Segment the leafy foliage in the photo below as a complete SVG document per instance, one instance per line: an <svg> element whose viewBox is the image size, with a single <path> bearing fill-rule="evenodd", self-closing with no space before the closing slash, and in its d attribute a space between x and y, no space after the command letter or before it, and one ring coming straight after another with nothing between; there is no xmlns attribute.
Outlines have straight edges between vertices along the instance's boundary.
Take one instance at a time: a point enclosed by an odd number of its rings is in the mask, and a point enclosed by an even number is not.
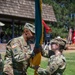
<svg viewBox="0 0 75 75"><path fill-rule="evenodd" d="M70 27L74 27L75 26L74 22L75 24L75 1L73 0L43 0L43 2L47 4L52 5L54 10L57 21L57 25L55 22L55 25L52 26L53 30L53 34L54 32L56 35L60 35L59 34L63 37L66 37L68 32L67 32ZM64 30L66 30L65 34L64 31ZM57 33L56 31L57 29ZM54 26L54 27L53 28L53 26ZM56 26L56 27L55 28L55 26ZM59 32L58 33L58 31L59 31ZM62 34L61 35L61 33L62 33Z"/></svg>

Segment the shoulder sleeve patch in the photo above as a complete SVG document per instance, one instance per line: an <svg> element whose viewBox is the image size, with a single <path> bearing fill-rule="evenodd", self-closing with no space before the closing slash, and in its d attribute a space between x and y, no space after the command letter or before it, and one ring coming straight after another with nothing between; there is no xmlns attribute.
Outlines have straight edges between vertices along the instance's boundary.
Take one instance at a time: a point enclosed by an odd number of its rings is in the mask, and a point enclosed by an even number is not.
<svg viewBox="0 0 75 75"><path fill-rule="evenodd" d="M18 46L18 43L14 43L16 44L12 45L12 48L14 48Z"/></svg>

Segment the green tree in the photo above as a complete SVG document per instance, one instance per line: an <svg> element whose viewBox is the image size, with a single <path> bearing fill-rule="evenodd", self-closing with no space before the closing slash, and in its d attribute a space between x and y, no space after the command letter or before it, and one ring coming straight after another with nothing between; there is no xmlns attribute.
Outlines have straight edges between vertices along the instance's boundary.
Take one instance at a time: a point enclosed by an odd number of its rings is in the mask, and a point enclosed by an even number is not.
<svg viewBox="0 0 75 75"><path fill-rule="evenodd" d="M56 33L55 25L58 30L60 27L61 29L61 31L60 29L58 34L58 32L55 34L59 35L62 31L63 34L65 29L65 34L67 34L67 31L69 27L74 27L75 26L74 22L75 24L75 0L43 0L43 2L53 6L53 7L57 21L57 27L55 24L54 27L53 31L54 33L54 29ZM65 37L68 35L63 35ZM52 27L53 27L53 26L52 25ZM61 34L61 36L62 36L62 35Z"/></svg>

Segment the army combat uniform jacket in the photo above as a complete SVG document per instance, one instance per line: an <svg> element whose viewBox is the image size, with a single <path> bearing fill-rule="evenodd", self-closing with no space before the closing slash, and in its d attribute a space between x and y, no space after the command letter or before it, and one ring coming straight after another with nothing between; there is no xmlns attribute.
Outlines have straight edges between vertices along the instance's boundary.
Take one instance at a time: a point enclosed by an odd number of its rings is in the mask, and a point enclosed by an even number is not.
<svg viewBox="0 0 75 75"><path fill-rule="evenodd" d="M0 53L0 75L2 75L3 71L3 61Z"/></svg>
<svg viewBox="0 0 75 75"><path fill-rule="evenodd" d="M20 37L12 39L13 40L9 41L6 47L6 53L4 63L4 70L3 68L4 73L8 74L9 75L26 75L26 71L29 65L29 60L31 56L32 52L29 46L24 39L23 36L20 36Z"/></svg>
<svg viewBox="0 0 75 75"><path fill-rule="evenodd" d="M40 68L38 68L38 73L41 75L62 75L66 67L66 60L64 56L63 55L59 55L55 56L57 55L54 55L50 56L50 57L48 61L48 65L46 69ZM49 54L46 54L49 52L45 53L44 57L45 56ZM49 57L49 56L48 55L48 57Z"/></svg>

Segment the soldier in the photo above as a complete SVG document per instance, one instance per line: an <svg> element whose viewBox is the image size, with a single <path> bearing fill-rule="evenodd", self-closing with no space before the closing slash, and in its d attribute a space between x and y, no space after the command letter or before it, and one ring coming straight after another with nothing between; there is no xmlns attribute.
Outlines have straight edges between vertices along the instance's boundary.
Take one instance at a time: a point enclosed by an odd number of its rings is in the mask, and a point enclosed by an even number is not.
<svg viewBox="0 0 75 75"><path fill-rule="evenodd" d="M22 36L15 38L9 41L6 47L6 53L4 63L4 70L3 68L4 75L26 75L27 69L29 65L29 62L30 58L36 54L36 48L32 51L29 46L28 41L32 39L35 33L35 26L29 23L26 23L24 27L23 33ZM37 53L40 51L38 50L37 49L38 52Z"/></svg>
<svg viewBox="0 0 75 75"><path fill-rule="evenodd" d="M2 75L3 69L3 61L0 53L0 75Z"/></svg>
<svg viewBox="0 0 75 75"><path fill-rule="evenodd" d="M40 75L63 75L63 73L66 67L66 60L63 54L62 53L65 48L66 42L66 41L61 38L56 38L52 40L51 40L50 44L51 42L51 48L54 53L54 55L50 56L48 63L48 65L46 69L40 68L39 66L37 73ZM48 53L44 54L47 55L47 54Z"/></svg>

